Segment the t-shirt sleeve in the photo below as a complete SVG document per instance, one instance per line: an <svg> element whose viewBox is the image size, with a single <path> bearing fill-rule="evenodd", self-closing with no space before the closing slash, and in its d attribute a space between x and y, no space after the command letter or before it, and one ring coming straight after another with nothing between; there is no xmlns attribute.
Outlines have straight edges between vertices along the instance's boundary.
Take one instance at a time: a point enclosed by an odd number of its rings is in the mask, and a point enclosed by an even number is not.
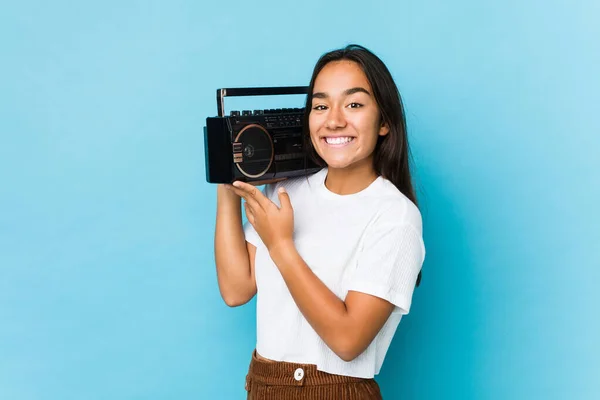
<svg viewBox="0 0 600 400"><path fill-rule="evenodd" d="M243 225L243 229L246 241L252 244L257 247L262 244L262 240L254 228L247 219ZM268 184L264 185L262 192L267 198L272 199L272 196L275 190L274 189L276 183ZM245 218L245 212L244 215Z"/></svg>
<svg viewBox="0 0 600 400"><path fill-rule="evenodd" d="M409 313L417 278L422 266L425 256L425 250L420 229L408 223L402 223L393 225L384 223L378 225L371 233L367 233L360 253L358 257L358 265L348 285L348 290L361 292L382 298L395 305L403 315Z"/></svg>

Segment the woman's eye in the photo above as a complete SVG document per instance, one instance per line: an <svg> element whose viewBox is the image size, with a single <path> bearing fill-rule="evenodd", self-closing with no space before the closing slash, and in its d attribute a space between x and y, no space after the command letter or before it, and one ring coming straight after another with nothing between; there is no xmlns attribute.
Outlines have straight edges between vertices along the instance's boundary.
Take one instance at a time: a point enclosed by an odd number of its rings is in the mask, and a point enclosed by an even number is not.
<svg viewBox="0 0 600 400"><path fill-rule="evenodd" d="M350 103L349 106L351 108L358 108L362 107L362 104L358 103L353 102L355 103Z"/></svg>
<svg viewBox="0 0 600 400"><path fill-rule="evenodd" d="M313 110L317 110L320 111L325 109L326 107L323 105L318 105L314 107L313 106Z"/></svg>

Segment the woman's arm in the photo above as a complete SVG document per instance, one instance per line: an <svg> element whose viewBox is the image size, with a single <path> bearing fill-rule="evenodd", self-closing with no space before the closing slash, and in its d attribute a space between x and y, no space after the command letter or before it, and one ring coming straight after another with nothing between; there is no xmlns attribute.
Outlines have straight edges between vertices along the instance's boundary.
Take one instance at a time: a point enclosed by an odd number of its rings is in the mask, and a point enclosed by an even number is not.
<svg viewBox="0 0 600 400"><path fill-rule="evenodd" d="M301 312L313 328L328 346L333 351L344 361L351 361L363 352L369 345L383 326L394 309L394 305L380 298L359 292L349 291L345 300L341 300L316 276L304 261L297 251L293 242L287 241L270 250L271 257L279 269L290 292Z"/></svg>
<svg viewBox="0 0 600 400"><path fill-rule="evenodd" d="M214 244L215 258L218 282L221 295L227 305L233 307L245 304L256 294L256 284L254 276L254 257L256 249L254 245L246 242L243 230L241 211L241 198L236 193L227 189L225 185L217 185L217 212Z"/></svg>

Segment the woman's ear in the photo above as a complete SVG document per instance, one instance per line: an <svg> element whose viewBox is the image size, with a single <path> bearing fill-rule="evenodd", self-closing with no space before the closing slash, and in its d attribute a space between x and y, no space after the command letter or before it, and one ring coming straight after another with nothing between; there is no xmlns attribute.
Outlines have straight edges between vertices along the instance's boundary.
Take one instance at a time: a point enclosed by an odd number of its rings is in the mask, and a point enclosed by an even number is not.
<svg viewBox="0 0 600 400"><path fill-rule="evenodd" d="M388 124L384 122L382 122L379 132L379 136L384 136L388 134L390 130Z"/></svg>

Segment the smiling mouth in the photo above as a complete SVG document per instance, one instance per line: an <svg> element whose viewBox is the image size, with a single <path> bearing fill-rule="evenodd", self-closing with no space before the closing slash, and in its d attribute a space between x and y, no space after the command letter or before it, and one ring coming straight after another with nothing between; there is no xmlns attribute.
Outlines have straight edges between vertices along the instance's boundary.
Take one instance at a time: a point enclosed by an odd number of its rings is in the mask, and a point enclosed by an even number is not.
<svg viewBox="0 0 600 400"><path fill-rule="evenodd" d="M334 147L342 147L347 145L353 141L354 141L355 137L351 137L350 136L346 137L322 137L321 140L323 141L328 145Z"/></svg>

